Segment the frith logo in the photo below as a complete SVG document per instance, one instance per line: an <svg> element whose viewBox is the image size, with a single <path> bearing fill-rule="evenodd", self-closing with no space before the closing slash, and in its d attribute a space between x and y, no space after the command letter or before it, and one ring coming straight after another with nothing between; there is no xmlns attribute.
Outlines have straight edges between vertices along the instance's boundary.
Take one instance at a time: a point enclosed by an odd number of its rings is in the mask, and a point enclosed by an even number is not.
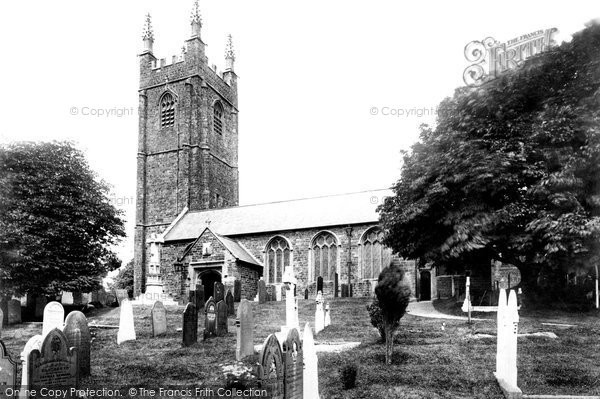
<svg viewBox="0 0 600 399"><path fill-rule="evenodd" d="M556 27L551 29L541 30L519 36L504 43L500 43L491 37L489 37L481 41L472 41L465 46L464 54L467 60L472 63L464 70L463 77L464 82L470 86L478 86L497 77L506 71L520 67L526 60L545 51L554 46L553 35L558 31Z"/></svg>

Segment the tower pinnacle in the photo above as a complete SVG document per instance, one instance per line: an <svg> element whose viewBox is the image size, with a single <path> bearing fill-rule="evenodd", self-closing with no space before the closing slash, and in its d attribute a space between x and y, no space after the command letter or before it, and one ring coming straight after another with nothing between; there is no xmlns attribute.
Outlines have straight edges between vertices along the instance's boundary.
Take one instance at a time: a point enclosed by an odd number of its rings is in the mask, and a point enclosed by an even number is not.
<svg viewBox="0 0 600 399"><path fill-rule="evenodd" d="M235 55L233 44L232 35L228 34L225 52L225 68L227 71L229 70L233 71L234 67Z"/></svg>
<svg viewBox="0 0 600 399"><path fill-rule="evenodd" d="M144 45L143 52L148 52L152 53L153 50L154 34L151 21L151 16L147 12L142 35Z"/></svg>
<svg viewBox="0 0 600 399"><path fill-rule="evenodd" d="M192 37L200 37L200 31L202 26L202 22L200 13L199 4L198 0L195 0L194 3L192 10L190 19L191 23L192 33Z"/></svg>

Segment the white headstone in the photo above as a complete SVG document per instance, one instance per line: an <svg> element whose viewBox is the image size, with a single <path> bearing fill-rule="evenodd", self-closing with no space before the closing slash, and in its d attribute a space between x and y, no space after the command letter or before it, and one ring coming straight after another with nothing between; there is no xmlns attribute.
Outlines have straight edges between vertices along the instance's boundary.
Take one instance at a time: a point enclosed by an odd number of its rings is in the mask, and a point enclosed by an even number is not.
<svg viewBox="0 0 600 399"><path fill-rule="evenodd" d="M74 300L73 293L71 292L67 292L63 291L61 297L61 303L64 305L72 305L74 304Z"/></svg>
<svg viewBox="0 0 600 399"><path fill-rule="evenodd" d="M303 333L303 356L304 364L303 389L304 398L319 399L318 367L318 360L312 332L308 323L306 323Z"/></svg>
<svg viewBox="0 0 600 399"><path fill-rule="evenodd" d="M323 299L321 291L319 291L317 295L316 301L315 322L315 334L318 334L322 329L323 331L325 318L323 304Z"/></svg>
<svg viewBox="0 0 600 399"><path fill-rule="evenodd" d="M331 323L330 313L330 309L329 304L326 304L325 311L324 323L324 327L326 327L330 325Z"/></svg>
<svg viewBox="0 0 600 399"><path fill-rule="evenodd" d="M62 329L64 322L64 309L61 303L54 301L45 304L43 315L43 319L42 336L44 336L48 333L55 328Z"/></svg>
<svg viewBox="0 0 600 399"><path fill-rule="evenodd" d="M123 299L120 305L121 309L120 314L119 328L117 336L117 342L119 345L123 342L136 339L136 336L134 324L133 309L131 303L128 299Z"/></svg>
<svg viewBox="0 0 600 399"><path fill-rule="evenodd" d="M507 298L505 289L501 288L499 294L498 306L497 313L497 343L496 366L496 374L498 378L503 378L505 365L503 356L505 352L504 343L505 320L504 320L506 312L507 304Z"/></svg>
<svg viewBox="0 0 600 399"><path fill-rule="evenodd" d="M42 343L43 339L42 335L35 335L29 339L21 353L22 376L21 380L21 384L22 388L19 393L19 399L28 399L27 388L29 379L28 368L28 358L31 351L35 349L41 350Z"/></svg>
<svg viewBox="0 0 600 399"><path fill-rule="evenodd" d="M286 284L288 289L286 292L286 296L285 300L286 304L286 325L289 329L294 328L298 328L297 320L296 305L296 299L294 295L294 285L290 283L291 284Z"/></svg>
<svg viewBox="0 0 600 399"><path fill-rule="evenodd" d="M517 297L515 291L511 289L508 300L507 313L505 319L507 320L505 333L506 335L506 366L505 381L512 386L517 387L517 339L519 318L517 306Z"/></svg>

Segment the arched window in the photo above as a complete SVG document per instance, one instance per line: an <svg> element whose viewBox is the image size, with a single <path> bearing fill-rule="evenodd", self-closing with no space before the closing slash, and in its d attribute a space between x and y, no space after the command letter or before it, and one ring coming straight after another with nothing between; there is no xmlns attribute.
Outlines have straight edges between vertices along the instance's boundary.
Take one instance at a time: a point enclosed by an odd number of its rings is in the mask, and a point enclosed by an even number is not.
<svg viewBox="0 0 600 399"><path fill-rule="evenodd" d="M281 283L283 274L285 267L290 266L291 249L287 240L279 236L272 239L267 245L265 253L266 259L265 266L266 264L265 278L267 283Z"/></svg>
<svg viewBox="0 0 600 399"><path fill-rule="evenodd" d="M375 227L366 231L363 235L361 241L360 261L363 279L377 279L382 269L389 265L391 258L391 250L383 245L383 232L380 228Z"/></svg>
<svg viewBox="0 0 600 399"><path fill-rule="evenodd" d="M220 134L222 134L223 128L223 120L224 110L222 104L218 101L214 104L213 111L213 116L214 132Z"/></svg>
<svg viewBox="0 0 600 399"><path fill-rule="evenodd" d="M330 232L321 232L314 238L311 246L312 254L313 277L315 282L320 275L324 281L333 281L335 278L335 274L337 271L338 249L338 243L336 238Z"/></svg>
<svg viewBox="0 0 600 399"><path fill-rule="evenodd" d="M174 125L175 113L175 100L172 94L167 92L163 96L160 103L161 109L161 127L169 127Z"/></svg>

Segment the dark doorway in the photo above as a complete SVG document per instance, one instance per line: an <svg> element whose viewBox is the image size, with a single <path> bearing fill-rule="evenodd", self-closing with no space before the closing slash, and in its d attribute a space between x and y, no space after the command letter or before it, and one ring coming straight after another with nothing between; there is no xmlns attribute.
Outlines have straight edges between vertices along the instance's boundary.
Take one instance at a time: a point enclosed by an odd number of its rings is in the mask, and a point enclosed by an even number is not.
<svg viewBox="0 0 600 399"><path fill-rule="evenodd" d="M206 301L214 295L214 282L221 282L221 275L218 271L210 270L202 273L199 277L200 281L204 288L204 300Z"/></svg>
<svg viewBox="0 0 600 399"><path fill-rule="evenodd" d="M429 271L421 271L420 276L420 300L424 301L425 300L431 300L431 275Z"/></svg>

